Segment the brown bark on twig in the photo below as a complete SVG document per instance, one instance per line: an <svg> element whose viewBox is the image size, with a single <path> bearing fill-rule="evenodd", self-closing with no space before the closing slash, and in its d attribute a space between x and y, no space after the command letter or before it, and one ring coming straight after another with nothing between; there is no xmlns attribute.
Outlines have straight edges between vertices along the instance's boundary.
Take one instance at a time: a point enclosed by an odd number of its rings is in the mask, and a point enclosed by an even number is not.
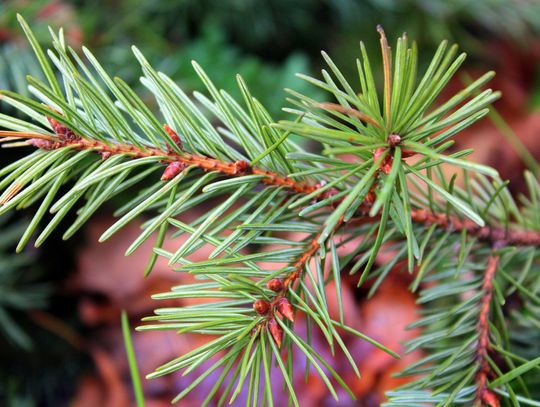
<svg viewBox="0 0 540 407"><path fill-rule="evenodd" d="M491 255L488 259L488 263L483 278L482 295L477 327L478 335L478 339L476 353L476 357L479 364L479 369L476 378L477 389L476 392L476 403L482 406L499 407L498 399L495 393L488 388L488 377L492 373L487 359L489 348L489 321L490 309L493 292L493 282L499 262L499 256Z"/></svg>

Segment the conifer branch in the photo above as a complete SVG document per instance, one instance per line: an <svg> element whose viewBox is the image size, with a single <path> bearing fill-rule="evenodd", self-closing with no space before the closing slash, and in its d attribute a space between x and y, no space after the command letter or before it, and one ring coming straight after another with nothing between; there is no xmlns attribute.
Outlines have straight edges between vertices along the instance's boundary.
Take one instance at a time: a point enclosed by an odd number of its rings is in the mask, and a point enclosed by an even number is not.
<svg viewBox="0 0 540 407"><path fill-rule="evenodd" d="M283 187L301 194L308 194L314 192L317 187L293 180L285 176L251 166L245 161L227 162L214 158L192 154L185 152L181 154L171 150L163 150L158 148L146 146L142 148L130 144L110 143L83 138L78 135L68 139L62 135L66 132L76 134L71 130L62 125L62 131L56 132L56 137L51 137L43 134L25 133L9 131L0 131L0 138L21 138L28 139L27 144L45 150L51 150L68 147L75 151L82 151L89 150L101 154L104 159L114 155L125 155L135 159L150 157L161 157L161 162L167 164L180 163L182 169L191 165L205 171L216 171L228 176L263 175L262 184Z"/></svg>
<svg viewBox="0 0 540 407"><path fill-rule="evenodd" d="M160 161L167 164L180 163L182 168L189 166L194 166L205 171L216 171L229 176L243 176L249 174L262 175L266 176L260 181L267 185L282 186L300 194L310 194L317 190L321 185L311 185L295 181L287 177L251 166L246 162L242 161L232 162L224 162L217 159L186 153L180 154L170 150L167 151L150 147L141 148L126 144L110 144L95 140L89 140L79 137L66 138L62 135L70 129L64 129L55 137L39 134L34 134L14 132L0 132L0 137L19 138L27 138L30 145L46 150L69 147L75 150L91 150L101 154L103 158L118 154L128 155L134 159L154 156L161 157ZM521 230L511 230L490 226L481 227L472 221L440 213L435 213L422 209L411 209L410 215L413 222L429 226L436 225L443 229L458 233L465 230L468 235L477 237L481 241L513 246L533 246L540 247L540 232ZM374 183L359 210L363 222L374 222L380 219L379 215L365 219L374 200ZM316 195L315 199L319 200L335 195L338 191L332 190ZM1 203L8 202L21 188L14 189ZM381 163L380 169L374 175L375 180L383 167L389 165L388 161ZM338 204L342 200L336 200L333 205Z"/></svg>
<svg viewBox="0 0 540 407"><path fill-rule="evenodd" d="M5 138L22 139L28 139L27 144L45 150L51 150L68 147L76 151L90 150L102 155L104 159L114 155L122 154L137 159L148 157L160 157L161 162L166 164L181 163L174 175L175 177L184 167L193 166L205 171L216 171L226 176L264 175L260 182L266 185L283 187L299 194L315 194L314 201L320 201L336 195L338 191L334 189L316 194L317 190L321 188L320 184L313 185L296 181L286 176L252 166L246 161L227 162L212 158L185 152L181 154L171 150L164 150L153 147L147 147L142 148L129 144L109 143L83 138L77 135L66 138L62 135L67 133L75 134L63 126L54 137L42 134L7 131L0 131L0 140ZM531 246L540 247L540 232L529 230L522 230L510 229L492 226L480 226L470 220L422 209L412 208L410 213L411 219L414 223L423 224L427 226L436 225L442 229L457 233L464 231L470 236L476 237L480 240L489 243L497 243L510 246ZM360 206L355 218L350 221L375 222L379 220L381 215L369 216L369 211L374 201L376 183L373 184L365 199ZM381 172L388 173L392 163L391 158L382 161L372 178L377 179ZM13 190L1 203L7 203L21 188ZM343 199L332 200L332 206L339 204ZM380 155L382 151L376 151L375 156Z"/></svg>
<svg viewBox="0 0 540 407"><path fill-rule="evenodd" d="M44 53L26 23L20 19L48 82L29 77L30 91L36 99L2 90L4 101L28 115L31 122L0 114L1 142L10 147L32 145L36 151L0 170L0 213L40 203L17 248L23 249L48 212L53 215L34 243L39 246L73 208L78 216L62 237L71 237L106 200L129 188L139 190L116 212L120 217L99 239L105 241L138 216L151 215L125 254L130 254L157 233L147 273L160 255L166 258L172 269L197 275L197 282L172 288L170 292L154 295L155 299L210 298L214 301L157 310L139 330L167 329L212 336L212 340L157 368L149 377L157 377L182 369L185 375L217 358L216 362L175 398L179 401L217 368L223 370L203 404L210 403L227 377L234 377L219 401L235 401L245 384L250 402L272 405L271 365L281 370L291 403L297 406L291 357L297 350L318 373L332 395L338 398L331 377L350 393L345 383L311 344L311 334L305 340L293 326L296 311L302 312L308 326L317 326L332 350L339 346L358 375L357 366L339 332L345 332L366 340L394 357L400 357L385 346L345 325L341 293L341 271L361 272L359 282L371 281L370 296L402 259L414 277L411 291L421 290L418 301L425 315L415 323L423 331L408 344L409 351L426 345L426 356L402 372L419 378L410 383L411 392L399 390L388 405L472 403L477 389L480 402L488 402L493 390L501 395L502 384L516 401L509 382L522 374L523 366L503 375L486 353L507 347L489 327L490 313L501 317L499 289L505 297L514 291L538 306L537 286L530 290L531 271L540 243L540 183L529 174L525 175L530 195L517 204L495 169L465 160L470 151L447 152L456 134L487 114L489 105L501 95L490 90L479 91L495 75L490 71L437 107L431 106L465 59L443 41L422 77L417 81L417 48L404 35L398 39L393 53L380 27L384 83L382 104L364 44L357 64L360 92L349 82L327 54L322 53L330 70L322 70L322 79L299 76L330 95L323 104L291 90L293 108L286 108L297 120L275 122L238 76L243 104L215 86L198 64L192 64L209 94L194 93L195 102L172 79L154 69L137 48L133 51L143 71L142 83L154 97L162 117L157 117L124 81L110 77L89 50L82 49L90 69L59 34L52 33L54 50ZM335 284L340 318L337 322L328 315L326 292L329 281ZM170 229L186 238L173 253L161 247ZM464 187L459 186L440 169L443 163L463 169ZM290 138L291 134L318 142L319 150L306 152ZM378 264L377 255L382 246L397 253L388 264ZM516 246L492 256L484 272L485 252L487 247ZM204 204L204 209L187 223L180 215ZM344 225L352 225L342 239L334 239L335 233ZM206 246L213 251L196 261L194 254ZM497 265L506 285L501 288L494 276ZM160 182L152 173L164 167ZM285 265L276 271L266 263ZM489 388L487 383L489 375L497 376ZM307 237L296 242L297 232Z"/></svg>
<svg viewBox="0 0 540 407"><path fill-rule="evenodd" d="M258 329L264 326L268 327L271 334L280 348L283 331L279 325L274 321L275 317L284 317L294 323L294 310L291 304L287 298L288 291L292 290L295 283L302 275L308 263L319 250L321 246L319 240L322 230L308 239L304 250L292 264L292 271L287 274L284 278L273 278L267 282L267 288L276 293L270 302L262 300L255 300L253 307L257 313L267 317L259 324ZM334 232L343 224L343 216L336 225Z"/></svg>
<svg viewBox="0 0 540 407"><path fill-rule="evenodd" d="M314 254L319 250L320 246L319 239L322 232L318 232L309 242L306 249L298 259L294 262L293 267L294 270L287 276L284 282L284 288L287 289L291 287L301 274L305 266L309 261Z"/></svg>

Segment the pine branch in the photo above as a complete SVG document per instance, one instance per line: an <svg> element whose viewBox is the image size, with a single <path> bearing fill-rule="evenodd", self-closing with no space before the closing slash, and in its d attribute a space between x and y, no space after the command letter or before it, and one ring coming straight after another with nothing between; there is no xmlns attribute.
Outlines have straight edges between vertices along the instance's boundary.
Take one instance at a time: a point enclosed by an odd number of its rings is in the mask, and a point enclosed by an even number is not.
<svg viewBox="0 0 540 407"><path fill-rule="evenodd" d="M308 331L316 325L332 351L339 346L356 374L360 374L342 336L345 332L367 341L397 358L394 352L345 324L340 289L342 271L361 272L359 283L371 282L371 295L399 261L415 273L411 291L421 290L419 301L427 315L416 323L425 329L409 346L410 350L425 346L427 357L402 372L420 377L390 398L389 405L432 403L472 403L477 392L518 400L510 382L535 365L532 360L514 368L514 360L524 359L510 350L508 337L501 300L514 291L536 305L538 288L527 289L540 236L540 183L526 173L529 195L518 205L494 169L465 160L469 150L446 153L456 134L484 116L499 93L481 89L494 75L489 72L439 106L431 106L466 57L443 41L421 79L417 82L417 49L404 35L398 39L393 55L380 27L384 85L381 104L366 49L361 43L362 60L357 62L360 90L358 94L329 56L323 52L330 71L322 70L322 79L300 76L327 93L329 102L316 101L290 90L295 120L275 122L238 76L242 104L215 86L198 64L192 65L209 92L188 97L168 76L156 71L135 47L133 51L144 73L141 81L155 98L161 116L156 116L124 81L109 76L88 49L82 49L90 67L66 44L62 34L52 33L54 51L43 52L27 25L21 20L48 82L29 77L30 91L37 100L3 90L3 100L30 117L31 122L0 114L1 135L6 146L34 146L37 150L0 171L1 212L40 204L17 249L24 247L49 211L53 216L35 241L39 246L74 207L78 217L63 235L70 238L102 204L124 190L138 191L116 212L120 217L99 239L105 241L135 218L150 214L141 232L125 253L129 255L153 235L158 235L145 275L161 255L175 271L192 273L199 280L153 297L157 299L212 298L216 301L187 306L157 309L139 330L166 330L212 336L212 340L157 368L150 378L182 370L184 375L210 364L174 401L180 400L218 368L222 372L203 404L208 405L226 379L232 377L218 404L235 401L245 384L250 402L274 405L270 369L280 370L290 403L297 405L291 359L297 353L306 359L306 372L315 369L335 399L334 381L353 393L312 344L311 334L303 339L292 325L298 312L304 315ZM340 321L329 316L326 284L335 282ZM170 230L186 237L174 252L161 248ZM289 138L293 134L317 142L321 151L306 152ZM486 351L488 342L513 369L504 374ZM489 256L500 258L498 274L483 265L488 246L499 248ZM463 170L463 187L456 184L457 173L447 178L440 167L446 163ZM527 253L533 257L520 275L515 267L505 272L506 259L522 264ZM380 250L395 250L393 260L383 266L376 261ZM204 209L188 222L181 215L203 205ZM212 251L196 262L193 258L204 246ZM494 316L503 320L496 324L501 333L492 328ZM337 255L345 247L349 253Z"/></svg>
<svg viewBox="0 0 540 407"><path fill-rule="evenodd" d="M519 401L528 406L534 398L524 383L527 371L538 365L539 360L524 359L518 349L513 347L511 339L514 333L505 318L507 311L505 301L514 290L519 289L525 303L517 307L527 309L527 301L540 302L538 296L529 292L525 294L515 279L507 274L520 275L524 284L532 284L536 277L530 273L531 267L526 265L529 259L538 259L537 249L531 248L530 252L512 251L495 247L488 252L473 244L469 254L460 261L454 250L437 248L436 252L439 260L423 279L433 286L424 287L418 299L423 308L422 317L410 327L422 328L422 333L407 344L409 351L420 348L425 350L426 356L405 369L400 375L416 377L412 382L395 391L389 392L389 401L385 406L401 406L414 401L444 405L462 404L467 405L495 406L514 404ZM446 235L443 240L451 247L452 243Z"/></svg>
<svg viewBox="0 0 540 407"><path fill-rule="evenodd" d="M311 185L295 181L285 176L252 166L247 161L226 162L214 158L186 153L180 153L146 146L142 148L127 144L112 144L83 138L67 128L59 124L55 124L56 130L56 137L41 134L6 131L0 131L0 136L3 140L20 139L28 139L27 144L47 151L67 147L76 151L93 151L99 154L105 159L113 155L124 155L134 159L150 157L160 157L160 162L168 164L161 179L169 180L177 175L184 169L190 166L196 167L204 171L215 171L231 177L251 175L259 175L263 176L260 182L266 185L285 187L299 194L308 194L314 196L314 200L318 202L339 194L336 190L317 192L321 185ZM457 233L464 231L470 236L474 236L487 243L514 246L533 246L540 247L540 232L529 230L519 230L488 226L481 227L472 221L440 213L431 212L424 209L412 209L410 213L411 221L429 226L434 225L446 230ZM374 185L361 204L354 220L364 219L368 214L373 203ZM391 161L383 160L373 178L378 178L379 171L391 167ZM10 201L21 189L15 189L1 201L2 205ZM364 222L375 222L380 220L380 215L376 214L368 217ZM331 206L335 206L343 201L342 199L332 200ZM72 136L65 138L66 133Z"/></svg>
<svg viewBox="0 0 540 407"><path fill-rule="evenodd" d="M256 300L253 306L257 313L263 316L267 316L266 320L260 325L266 326L276 342L277 346L281 347L283 331L276 322L275 317L284 317L294 323L294 309L287 297L289 290L294 290L293 286L298 279L301 278L307 264L311 259L319 250L321 246L319 240L322 231L307 239L306 248L292 265L292 271L287 274L284 278L273 278L267 282L267 288L274 292L275 295L270 302L262 300ZM336 227L335 233L342 224L342 218Z"/></svg>
<svg viewBox="0 0 540 407"><path fill-rule="evenodd" d="M140 147L130 144L110 143L84 138L76 134L70 129L58 123L53 125L55 129L55 137L40 134L5 131L0 131L0 136L3 140L20 139L28 139L27 144L48 151L67 147L75 151L92 151L101 155L104 160L114 155L125 155L132 159L138 159L150 157L160 157L160 162L168 164L163 175L162 180L171 180L183 170L191 165L204 171L215 171L228 176L262 175L261 183L273 186L283 187L300 194L309 194L315 192L317 187L294 181L284 176L252 166L247 161L226 162L215 158L192 154L186 152L180 153L170 150L163 150L158 148L146 146ZM66 138L66 134L71 135Z"/></svg>

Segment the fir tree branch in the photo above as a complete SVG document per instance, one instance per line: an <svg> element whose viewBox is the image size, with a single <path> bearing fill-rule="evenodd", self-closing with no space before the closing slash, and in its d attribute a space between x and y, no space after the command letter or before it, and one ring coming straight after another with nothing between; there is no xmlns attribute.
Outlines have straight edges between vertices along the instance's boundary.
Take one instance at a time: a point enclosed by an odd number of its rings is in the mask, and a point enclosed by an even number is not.
<svg viewBox="0 0 540 407"><path fill-rule="evenodd" d="M293 180L275 173L251 166L246 161L226 162L218 159L185 152L181 154L171 150L166 151L155 147L147 147L141 148L131 144L107 143L97 140L87 139L77 135L68 139L64 135L65 131L74 134L70 129L63 127L62 131L58 131L55 138L46 136L48 135L7 131L0 131L0 137L9 138L28 138L28 144L44 150L51 150L68 147L76 151L92 150L102 155L104 159L117 154L127 155L133 159L152 157L161 157L161 162L168 164L179 163L181 168L193 166L205 171L216 171L228 176L261 175L265 177L260 181L264 184L283 187L301 194L308 194L315 191L317 187Z"/></svg>
<svg viewBox="0 0 540 407"><path fill-rule="evenodd" d="M490 346L489 335L490 337L489 321L492 295L493 297L493 282L500 259L498 255L493 254L489 256L485 272L483 276L482 293L480 309L477 328L478 332L478 340L476 352L476 356L479 364L479 369L477 373L476 380L477 387L476 392L476 402L482 406L499 407L499 402L495 393L488 388L488 378L491 373L491 369L488 360L488 354Z"/></svg>
<svg viewBox="0 0 540 407"><path fill-rule="evenodd" d="M130 144L110 143L83 138L64 126L55 123L57 130L56 137L35 133L29 133L10 131L0 131L0 139L28 139L28 144L44 150L51 150L67 147L77 151L90 150L97 152L104 158L119 154L130 156L133 160L148 157L161 157L160 161L170 165L176 163L180 164L171 175L175 177L184 167L193 166L205 171L215 171L228 176L263 175L261 182L266 185L278 186L286 188L300 194L314 194L314 201L320 201L336 195L338 191L334 189L328 190L323 190L320 194L316 194L317 189L322 188L320 184L311 185L303 182L299 182L285 176L253 166L245 161L228 162L213 158L184 152L180 153L170 150L164 150L154 147L147 147L141 148ZM423 224L427 226L434 225L446 230L457 233L464 231L482 241L492 244L498 243L507 246L531 246L540 247L540 231L512 229L492 226L479 226L473 221L456 216L433 212L423 209L412 208L410 212L411 219L414 223ZM363 222L374 222L380 220L380 214L368 216L374 200L376 182L371 188L358 210L357 214ZM384 159L372 178L377 179L381 172L388 173L392 164L391 156L387 155L388 159ZM3 205L19 192L15 189L1 201ZM332 207L337 205L344 200L340 198L332 202ZM390 137L388 143L394 143L389 149L393 148L398 144ZM375 151L375 159L382 154L382 150ZM67 138L64 134L71 134ZM169 173L164 172L164 176Z"/></svg>
<svg viewBox="0 0 540 407"><path fill-rule="evenodd" d="M309 261L312 257L320 249L321 245L319 241L320 236L323 231L317 233L314 237L310 239L305 251L302 254L293 264L293 270L286 278L284 282L284 289L288 289L293 285L297 278L299 278L305 266ZM342 217L334 230L337 230L341 225L343 221Z"/></svg>
<svg viewBox="0 0 540 407"><path fill-rule="evenodd" d="M521 257L540 246L540 184L526 174L530 194L518 206L495 169L463 160L470 150L446 153L456 134L488 113L487 106L499 97L498 91L476 92L494 76L489 72L439 106L431 106L466 57L443 41L421 79L417 81L417 49L402 35L393 54L380 28L384 81L382 104L364 45L358 67L361 92L348 81L326 53L322 53L330 69L322 71L323 80L302 76L307 81L328 92L335 103L321 103L293 91L296 120L275 123L238 76L243 105L215 86L198 64L193 65L210 95L195 94L196 103L172 79L154 69L137 48L133 51L143 70L142 82L154 97L163 118L156 116L125 82L109 76L88 49L82 49L92 69L66 44L61 32L53 35L55 51L47 52L55 71L26 25L22 22L50 84L29 77L30 91L37 100L1 90L5 101L30 116L32 123L0 114L0 125L13 131L0 133L7 146L33 145L38 150L2 170L0 213L42 202L18 246L23 248L48 210L53 217L35 242L39 246L70 210L77 207L77 219L63 235L70 238L106 200L142 181L150 182L116 212L122 217L99 238L103 242L138 216L152 214L126 253L130 254L159 230L153 253L165 257L176 271L193 273L201 282L179 286L153 298L213 298L219 301L156 310L142 330L166 329L210 335L215 339L157 368L150 378L182 369L186 375L214 357L217 361L176 397L180 400L218 367L224 370L203 404L209 404L226 377L234 376L221 400L235 399L246 383L250 401L272 405L270 368L275 357L289 390L289 400L297 406L291 360L294 346L319 374L333 396L337 398L330 375L346 389L344 383L311 345L311 334L305 340L292 327L295 309L304 314L307 326L318 326L332 351L339 345L357 374L357 366L336 328L341 328L396 356L391 350L344 325L339 276L346 266L353 273L363 270L359 283L371 278L375 290L398 261L407 257L409 272L417 271L411 290L422 289L418 302L428 312L416 325L427 327L410 342L409 350L426 347L426 356L403 372L420 377L410 388L430 391L427 400L441 405L473 401L476 389L486 389L489 372L501 376L490 384L498 393L501 383L513 395L509 382L525 368L501 375L486 351L501 344L496 331L489 332L488 315L504 319L500 308L505 294L494 277L493 254L484 273L487 247L532 246L511 251ZM529 289L525 272L504 269L508 251L501 251L499 274L536 305L538 287ZM326 294L329 281L336 284L340 322L331 319ZM173 253L163 249L162 244L170 227L175 228L174 236L189 235ZM465 187L455 186L455 176L447 180L440 166L447 163L463 169ZM290 133L316 141L320 148L308 153L289 138ZM383 245L397 254L388 265L376 264L377 253ZM403 407L402 395L409 398L408 405L418 405L424 395L402 393L392 403ZM204 204L204 210L186 224L180 215ZM215 247L209 255L197 261L191 255L207 245ZM333 238L342 224L356 224L341 240ZM72 187L58 199L56 195L63 183ZM160 183L151 173L165 166ZM267 262L285 265L278 270L268 269ZM363 239L351 249L345 243ZM295 242L296 232L308 237ZM413 164L403 159L417 154ZM340 159L343 154L353 155L353 160ZM259 394L261 378L266 390ZM485 403L487 390L479 398Z"/></svg>
<svg viewBox="0 0 540 407"><path fill-rule="evenodd" d="M279 317L284 317L294 323L294 311L292 306L287 297L288 291L292 290L295 283L302 275L308 263L315 254L319 252L321 245L319 240L322 232L322 230L309 238L304 250L292 264L292 271L283 278L273 278L267 282L267 288L276 293L270 302L262 300L256 300L253 306L257 313L268 316L259 324L258 329L266 325L277 344L280 348L283 331L274 319L276 315ZM336 225L334 231L337 231L343 223L343 216Z"/></svg>

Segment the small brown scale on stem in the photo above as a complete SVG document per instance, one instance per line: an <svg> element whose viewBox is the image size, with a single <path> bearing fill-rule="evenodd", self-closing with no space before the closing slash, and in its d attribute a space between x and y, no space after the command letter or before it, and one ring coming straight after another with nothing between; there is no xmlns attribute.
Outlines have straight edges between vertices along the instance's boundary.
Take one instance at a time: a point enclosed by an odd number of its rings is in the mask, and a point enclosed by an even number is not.
<svg viewBox="0 0 540 407"><path fill-rule="evenodd" d="M31 145L37 148L48 151L56 149L62 147L62 143L55 141L38 138L33 138L28 141L30 145Z"/></svg>
<svg viewBox="0 0 540 407"><path fill-rule="evenodd" d="M161 180L165 181L170 180L177 176L180 172L186 168L185 164L182 163L178 161L174 161L167 166L163 173L161 177Z"/></svg>
<svg viewBox="0 0 540 407"><path fill-rule="evenodd" d="M103 160L104 160L108 159L111 155L111 153L106 151L105 152L101 152L102 161Z"/></svg>
<svg viewBox="0 0 540 407"><path fill-rule="evenodd" d="M254 311L258 314L261 315L267 315L271 308L270 303L264 300L259 299L254 302L253 307Z"/></svg>

